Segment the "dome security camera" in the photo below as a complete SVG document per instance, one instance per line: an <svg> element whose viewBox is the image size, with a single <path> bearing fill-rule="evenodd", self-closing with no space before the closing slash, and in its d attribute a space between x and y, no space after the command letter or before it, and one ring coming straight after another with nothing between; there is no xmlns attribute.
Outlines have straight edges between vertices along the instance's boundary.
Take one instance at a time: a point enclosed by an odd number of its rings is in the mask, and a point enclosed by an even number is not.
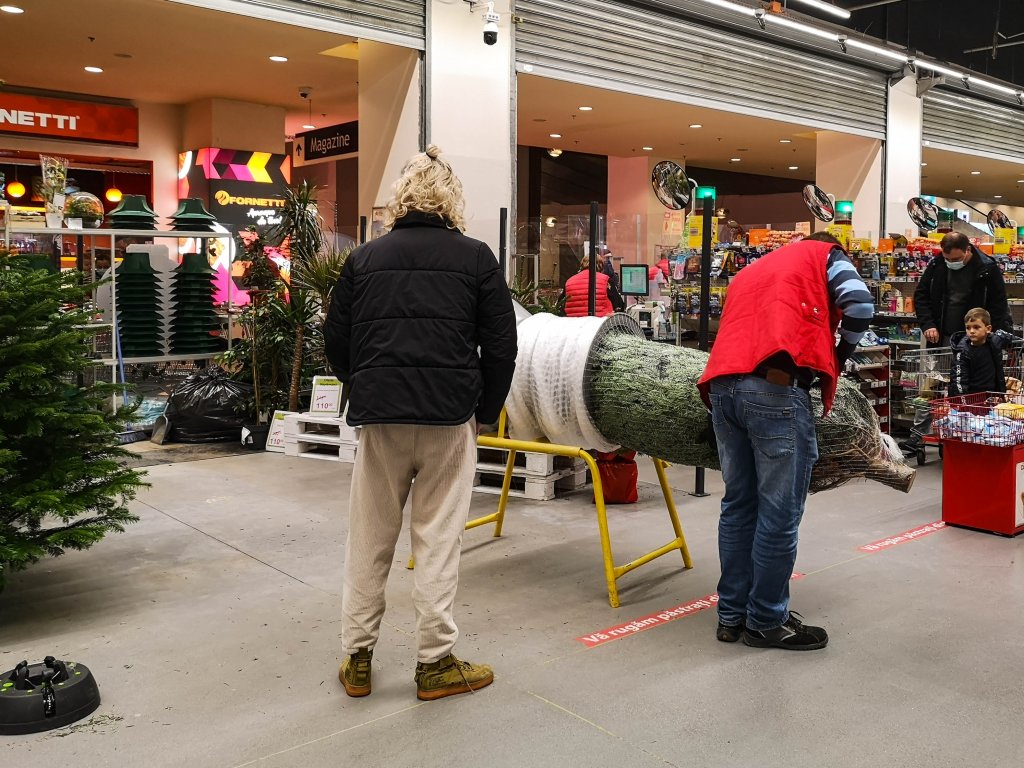
<svg viewBox="0 0 1024 768"><path fill-rule="evenodd" d="M500 18L499 14L493 11L493 3L490 3L487 11L484 16L483 40L486 45L491 46L496 44L498 37L498 22Z"/></svg>

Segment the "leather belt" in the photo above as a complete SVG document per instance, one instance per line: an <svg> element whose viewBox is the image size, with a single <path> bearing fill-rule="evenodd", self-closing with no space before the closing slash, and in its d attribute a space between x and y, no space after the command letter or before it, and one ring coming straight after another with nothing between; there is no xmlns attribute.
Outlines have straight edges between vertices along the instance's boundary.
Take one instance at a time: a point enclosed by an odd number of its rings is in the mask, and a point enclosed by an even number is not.
<svg viewBox="0 0 1024 768"><path fill-rule="evenodd" d="M800 380L797 376L790 372L779 368L761 366L750 374L779 386L796 386L806 390L810 390L810 385Z"/></svg>

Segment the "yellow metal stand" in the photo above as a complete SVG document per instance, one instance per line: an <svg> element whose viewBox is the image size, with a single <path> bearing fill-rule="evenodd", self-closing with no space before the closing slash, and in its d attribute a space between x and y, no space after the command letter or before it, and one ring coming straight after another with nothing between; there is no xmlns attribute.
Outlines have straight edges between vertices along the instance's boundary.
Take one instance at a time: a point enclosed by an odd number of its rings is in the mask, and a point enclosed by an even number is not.
<svg viewBox="0 0 1024 768"><path fill-rule="evenodd" d="M505 414L503 410L498 432L492 435L480 435L477 440L478 446L509 451L497 512L469 521L466 530L491 523L495 524L494 537L501 535L513 472L516 453L520 451L563 456L584 459L591 473L610 605L615 609L620 606L616 582L624 574L661 556L677 550L681 552L685 569L692 568L692 561L680 523L665 470L667 463L660 459L653 459L675 537L672 541L624 565L618 566L614 564L603 491L600 475L596 462L589 452L581 448L541 442L513 440L498 435L505 435Z"/></svg>

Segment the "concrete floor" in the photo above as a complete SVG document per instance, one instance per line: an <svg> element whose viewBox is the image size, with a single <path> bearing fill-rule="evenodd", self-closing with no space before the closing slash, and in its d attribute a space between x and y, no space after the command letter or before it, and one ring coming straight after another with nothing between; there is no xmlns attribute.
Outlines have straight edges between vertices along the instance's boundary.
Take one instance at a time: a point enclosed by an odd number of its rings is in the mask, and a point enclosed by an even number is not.
<svg viewBox="0 0 1024 768"><path fill-rule="evenodd" d="M350 466L258 454L154 466L136 508L142 521L85 553L73 553L14 576L0 599L0 670L50 654L86 663L99 677L104 703L93 718L73 728L32 736L1 738L5 766L366 766L783 766L790 768L909 766L1019 766L1024 760L1021 736L1024 571L1017 561L1023 542L951 528L870 555L856 548L939 519L941 467L932 457L909 496L861 482L811 498L803 529L792 607L829 629L832 644L824 651L803 654L716 643L714 611L707 609L591 649L574 639L714 593L718 574L715 537L720 478L709 473L709 499L676 494L696 568L687 572L670 556L624 577L620 610L606 603L597 531L587 491L548 503L513 502L500 540L481 528L466 534L458 608L462 656L494 664L498 680L484 691L431 703L417 702L413 681L414 646L407 536L403 535L389 587L389 608L375 658L373 695L348 699L337 681L341 579ZM613 542L620 563L666 541L671 533L649 463L641 465L641 504L612 509ZM669 473L675 489L692 489L693 469L675 466ZM493 510L496 496L474 494L474 515Z"/></svg>

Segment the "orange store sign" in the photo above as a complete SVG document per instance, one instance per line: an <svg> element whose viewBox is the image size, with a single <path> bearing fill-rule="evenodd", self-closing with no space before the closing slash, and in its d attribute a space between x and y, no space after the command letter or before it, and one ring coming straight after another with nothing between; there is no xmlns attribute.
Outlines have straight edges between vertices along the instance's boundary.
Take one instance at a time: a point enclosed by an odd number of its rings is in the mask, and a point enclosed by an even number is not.
<svg viewBox="0 0 1024 768"><path fill-rule="evenodd" d="M7 93L0 93L0 134L5 134L88 142L138 146L138 111L134 107Z"/></svg>

